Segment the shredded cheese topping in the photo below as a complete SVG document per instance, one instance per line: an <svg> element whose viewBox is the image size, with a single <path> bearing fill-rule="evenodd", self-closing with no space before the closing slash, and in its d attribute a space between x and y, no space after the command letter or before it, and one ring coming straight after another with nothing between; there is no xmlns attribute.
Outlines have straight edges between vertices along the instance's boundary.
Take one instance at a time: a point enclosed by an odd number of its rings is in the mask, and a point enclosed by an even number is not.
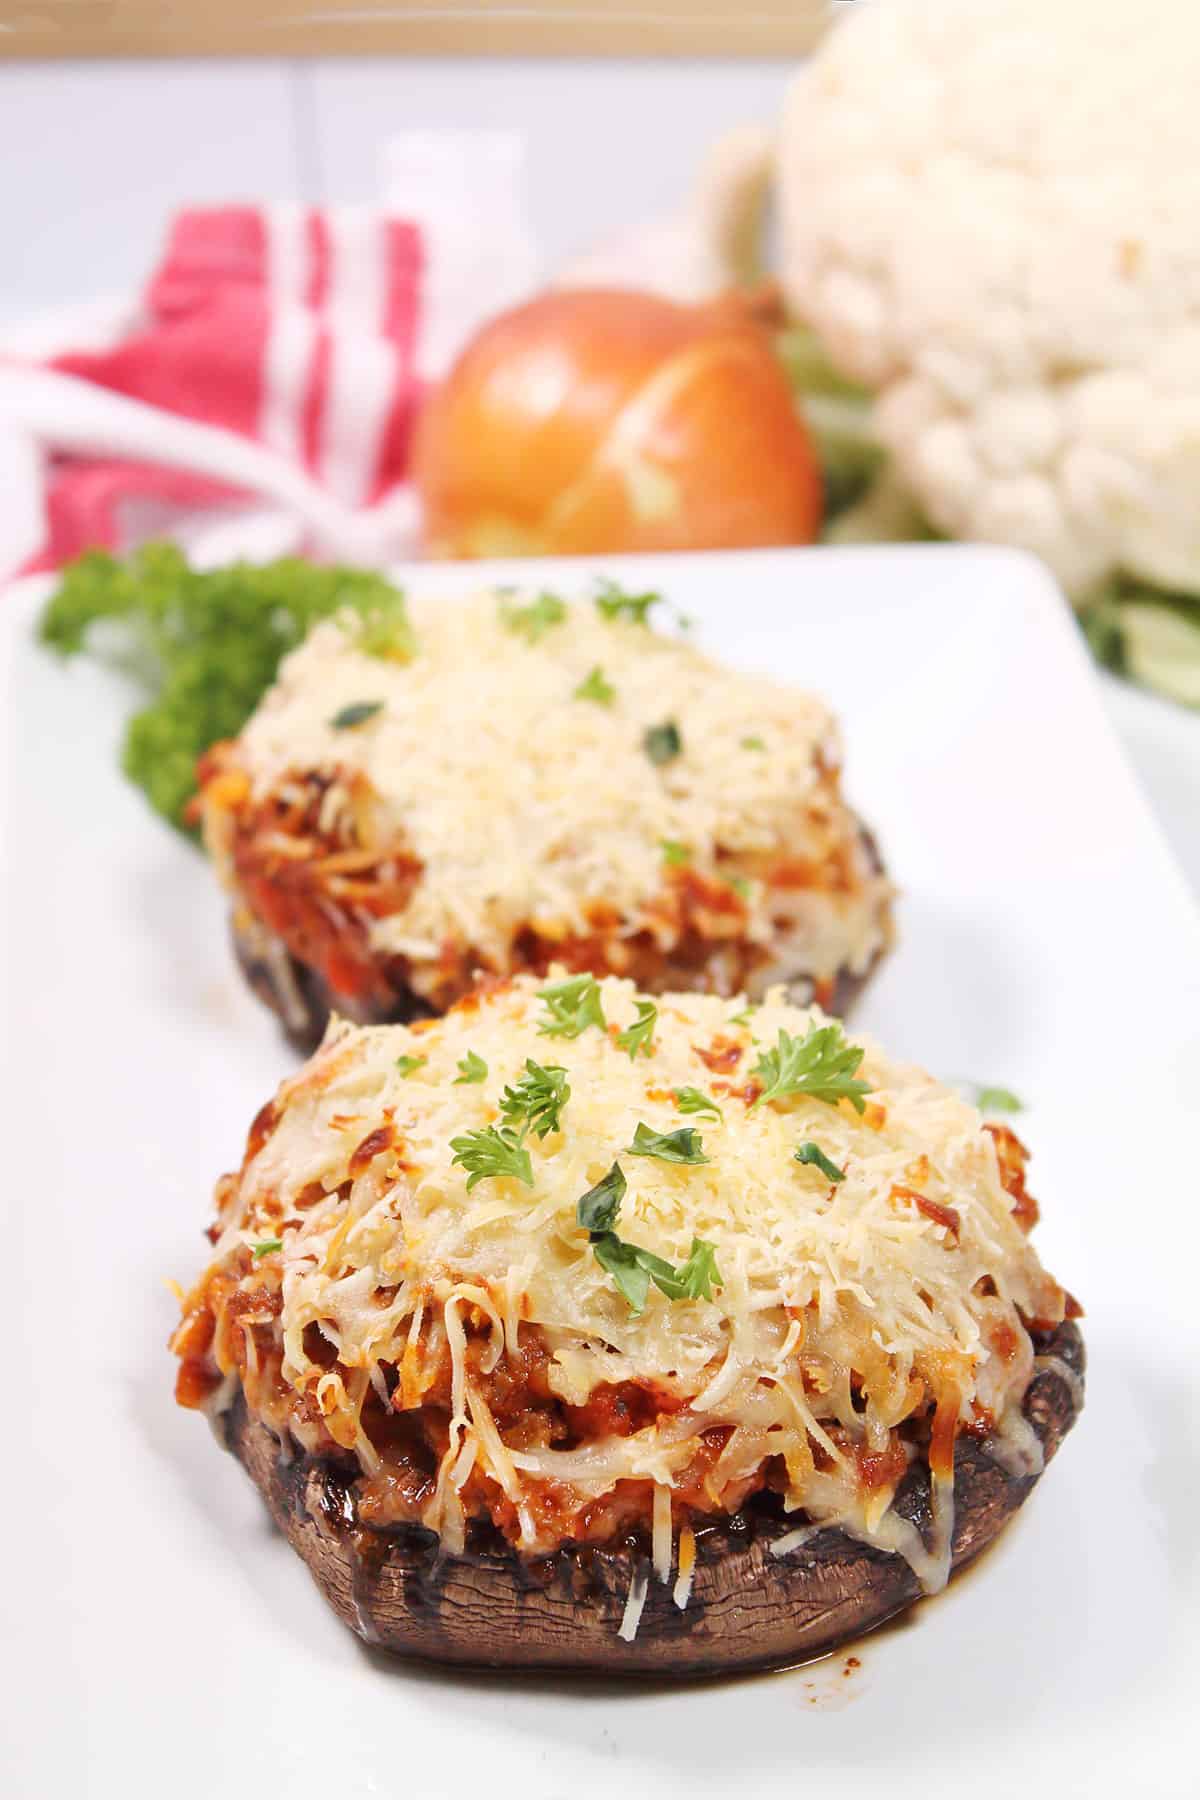
<svg viewBox="0 0 1200 1800"><path fill-rule="evenodd" d="M631 1057L615 1040L638 1014L633 984L610 978L599 984L604 1021L568 1038L543 1035L548 1010L535 981L522 977L420 1025L360 1029L335 1021L321 1049L256 1121L243 1170L219 1185L220 1232L211 1266L187 1303L176 1347L186 1358L201 1343L214 1387L235 1365L259 1415L312 1450L348 1449L369 1481L389 1451L369 1430L370 1411L437 1419L437 1458L419 1516L459 1549L468 1517L484 1505L523 1553L539 1553L579 1531L582 1514L624 1492L643 1493L656 1580L671 1580L673 1528L694 1513L732 1510L773 1471L788 1506L906 1556L931 1588L947 1574L954 1432L984 1414L1018 1460L1037 1450L1019 1417L1034 1358L1027 1323L1061 1321L1065 1297L1026 1241L990 1135L973 1107L920 1070L895 1063L868 1041L860 1073L871 1089L863 1110L798 1094L756 1105L755 1061L781 1030L799 1038L824 1015L789 1005L778 990L739 1024L736 1004L696 994L661 997L649 1053ZM576 1220L577 1202L618 1160L628 1181L616 1227L623 1239L679 1265L698 1236L714 1246L721 1284L710 1299L671 1300L651 1286L643 1312L632 1311ZM556 1130L524 1136L533 1185L508 1174L469 1182L451 1140L500 1124L502 1090L520 1080L528 1059L563 1067L570 1090ZM569 1411L633 1383L654 1399L649 1420L612 1430L572 1411L574 1443L511 1428L498 1384L507 1371L519 1385L533 1346L546 1352L543 1396ZM897 1483L915 1455L932 1465L937 1543L929 1547L890 1506ZM688 1123L701 1133L704 1163L628 1154L640 1123L666 1134ZM681 1115L674 1095L700 1085L723 1116ZM690 1535L680 1543L675 1598L686 1603L695 1551ZM839 1183L794 1155L813 1141L844 1174ZM460 1080L469 1056L487 1064L483 1080ZM273 1357L274 1383L257 1378Z"/></svg>
<svg viewBox="0 0 1200 1800"><path fill-rule="evenodd" d="M670 939L672 922L661 906L671 854L738 897L739 930L770 962L787 949L792 967L826 981L844 967L861 974L886 942L888 886L861 842L861 826L839 796L837 728L823 703L807 694L718 666L688 643L624 618L607 619L589 603L573 604L532 638L510 623L527 596L485 592L458 602L417 599L410 604L417 651L407 663L368 655L353 617L323 622L291 657L237 742L236 761L258 799L286 789L300 772L319 771L332 778L324 815L362 814L365 793L372 841L395 845L419 863L421 873L403 907L370 921L370 944L378 954L408 958L411 986L432 997L447 945L469 945L486 967L501 973L514 968L513 943L529 927L553 943L589 938L601 925ZM680 734L678 754L649 753L647 735L672 724ZM781 891L770 870L785 855L800 874ZM347 728L337 722L369 705L379 709ZM221 832L213 827L208 841L221 861Z"/></svg>

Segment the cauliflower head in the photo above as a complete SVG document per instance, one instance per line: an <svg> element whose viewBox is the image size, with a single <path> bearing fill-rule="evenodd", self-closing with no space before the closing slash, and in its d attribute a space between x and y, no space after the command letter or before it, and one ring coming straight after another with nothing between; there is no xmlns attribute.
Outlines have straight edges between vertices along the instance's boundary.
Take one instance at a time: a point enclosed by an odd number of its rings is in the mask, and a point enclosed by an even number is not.
<svg viewBox="0 0 1200 1800"><path fill-rule="evenodd" d="M1118 569L1180 592L1200 592L1200 103L1193 75L1200 62L1200 15L1181 0L1148 6L1132 0L891 0L849 14L795 79L784 113L778 159L781 274L790 305L816 329L834 366L875 393L874 428L933 524L950 536L1016 544L1041 555L1075 594Z"/></svg>

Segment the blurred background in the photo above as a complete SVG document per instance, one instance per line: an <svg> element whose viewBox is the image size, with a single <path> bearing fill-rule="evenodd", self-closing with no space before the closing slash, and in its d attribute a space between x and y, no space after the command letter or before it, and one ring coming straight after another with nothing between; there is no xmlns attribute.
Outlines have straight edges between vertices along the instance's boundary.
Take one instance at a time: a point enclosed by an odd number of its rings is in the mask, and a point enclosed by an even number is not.
<svg viewBox="0 0 1200 1800"><path fill-rule="evenodd" d="M6 7L0 26L0 233L0 575L61 568L95 547L122 555L167 534L200 563L292 552L378 565L390 557L938 538L1009 542L1050 564L1101 666L1105 700L1179 855L1200 882L1200 276L1200 127L1185 76L1198 27L1186 4L1139 10L1130 0L889 0L744 8L686 0L504 7L209 5L175 10L138 0L53 0Z"/></svg>

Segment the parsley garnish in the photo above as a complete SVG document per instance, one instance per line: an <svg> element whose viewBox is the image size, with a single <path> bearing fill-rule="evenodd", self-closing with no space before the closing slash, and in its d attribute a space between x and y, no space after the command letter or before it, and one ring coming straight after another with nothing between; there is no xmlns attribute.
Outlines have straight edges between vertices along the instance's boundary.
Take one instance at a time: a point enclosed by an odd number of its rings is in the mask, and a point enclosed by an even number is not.
<svg viewBox="0 0 1200 1800"><path fill-rule="evenodd" d="M596 1260L611 1277L633 1312L639 1315L644 1309L651 1281L671 1300L712 1298L714 1286L722 1286L714 1245L694 1236L689 1257L678 1269L655 1254L621 1239L615 1229L627 1183L619 1164L615 1161L606 1175L577 1202L577 1223L588 1232Z"/></svg>
<svg viewBox="0 0 1200 1800"><path fill-rule="evenodd" d="M644 1310L651 1280L672 1285L675 1279L675 1271L670 1263L643 1249L621 1239L614 1231L592 1234L593 1253L600 1266L613 1277L614 1283L634 1313L639 1314Z"/></svg>
<svg viewBox="0 0 1200 1800"><path fill-rule="evenodd" d="M577 1038L590 1025L606 1030L599 985L592 975L583 974L551 985L539 991L539 998L545 1001L548 1009L548 1018L539 1025L539 1034L555 1037Z"/></svg>
<svg viewBox="0 0 1200 1800"><path fill-rule="evenodd" d="M600 585L600 591L595 598L595 607L603 618L611 622L623 616L636 624L647 625L649 611L662 600L662 595L654 590L635 595L627 592L611 579L604 579Z"/></svg>
<svg viewBox="0 0 1200 1800"><path fill-rule="evenodd" d="M682 751L682 738L678 727L674 721L668 720L659 725L650 727L643 734L643 748L650 761L657 766L661 766L675 759Z"/></svg>
<svg viewBox="0 0 1200 1800"><path fill-rule="evenodd" d="M580 700L587 700L602 706L611 706L615 698L616 690L607 679L601 667L597 664L574 690L573 697Z"/></svg>
<svg viewBox="0 0 1200 1800"><path fill-rule="evenodd" d="M602 1233L611 1230L615 1224L627 1187L627 1182L618 1162L614 1161L606 1175L583 1195L577 1203L577 1222L582 1228L594 1233Z"/></svg>
<svg viewBox="0 0 1200 1800"><path fill-rule="evenodd" d="M402 589L395 589L381 595L379 599L364 609L357 641L362 652L380 659L404 662L410 661L417 651L417 641L407 611L406 595Z"/></svg>
<svg viewBox="0 0 1200 1800"><path fill-rule="evenodd" d="M570 1095L566 1069L557 1065L543 1067L532 1059L526 1059L525 1071L514 1085L505 1087L500 1102L500 1110L509 1126L522 1125L522 1140L526 1130L532 1130L539 1139L544 1139L549 1133L560 1129L560 1114Z"/></svg>
<svg viewBox="0 0 1200 1800"><path fill-rule="evenodd" d="M709 1113L719 1119L723 1119L722 1110L715 1101L693 1086L684 1086L674 1090L674 1099L678 1110L686 1114L696 1114Z"/></svg>
<svg viewBox="0 0 1200 1800"><path fill-rule="evenodd" d="M384 703L380 701L360 701L350 703L344 706L329 719L328 723L332 729L339 730L354 728L366 722L382 711Z"/></svg>
<svg viewBox="0 0 1200 1800"><path fill-rule="evenodd" d="M477 1130L451 1140L454 1161L468 1170L467 1192L485 1178L516 1178L532 1188L534 1182L530 1155L523 1142L530 1129L541 1139L559 1127L559 1116L570 1095L565 1070L557 1066L545 1068L528 1058L523 1074L514 1085L505 1087L499 1104L506 1124Z"/></svg>
<svg viewBox="0 0 1200 1800"><path fill-rule="evenodd" d="M668 1261L643 1248L623 1240L613 1231L592 1234L593 1253L601 1266L610 1274L635 1315L644 1310L651 1280L669 1300L713 1299L713 1288L724 1285L716 1261L715 1244L693 1237L689 1258L677 1269Z"/></svg>
<svg viewBox="0 0 1200 1800"><path fill-rule="evenodd" d="M681 866L690 862L692 854L690 847L672 840L660 840L660 845L663 855L663 861L669 866Z"/></svg>
<svg viewBox="0 0 1200 1800"><path fill-rule="evenodd" d="M656 1282L669 1298L699 1298L712 1299L712 1288L724 1285L716 1261L716 1246L712 1243L694 1236L688 1258L679 1268L675 1278L680 1291L671 1294L656 1275Z"/></svg>
<svg viewBox="0 0 1200 1800"><path fill-rule="evenodd" d="M282 1249L282 1240L278 1238L271 1238L254 1244L252 1248L253 1259L257 1261L268 1254Z"/></svg>
<svg viewBox="0 0 1200 1800"><path fill-rule="evenodd" d="M812 1025L803 1039L793 1037L780 1028L776 1048L761 1054L754 1072L763 1083L763 1090L752 1105L801 1093L834 1105L842 1098L848 1099L859 1114L864 1111L863 1096L871 1090L866 1082L853 1078L864 1057L863 1049L847 1043L841 1025L836 1021L822 1026Z"/></svg>
<svg viewBox="0 0 1200 1800"><path fill-rule="evenodd" d="M454 1085L483 1083L488 1073L488 1064L474 1052L468 1051L457 1063L460 1074L455 1078Z"/></svg>
<svg viewBox="0 0 1200 1800"><path fill-rule="evenodd" d="M468 1192L480 1181L486 1178L516 1178L531 1188L534 1184L529 1152L523 1147L522 1138L509 1128L501 1126L481 1129L452 1139L449 1145L455 1153L452 1162L462 1165L468 1173L467 1188Z"/></svg>
<svg viewBox="0 0 1200 1800"><path fill-rule="evenodd" d="M427 1060L424 1056L411 1055L405 1054L396 1059L396 1066L402 1077L407 1077L424 1065Z"/></svg>
<svg viewBox="0 0 1200 1800"><path fill-rule="evenodd" d="M975 1089L975 1104L982 1113L1014 1113L1024 1110L1022 1101L1013 1093L1004 1087L983 1085Z"/></svg>
<svg viewBox="0 0 1200 1800"><path fill-rule="evenodd" d="M836 1184L841 1183L845 1178L845 1171L832 1162L814 1141L809 1140L802 1143L795 1153L795 1159L799 1164L815 1166L830 1180Z"/></svg>
<svg viewBox="0 0 1200 1800"><path fill-rule="evenodd" d="M628 1051L631 1060L635 1060L639 1052L650 1056L650 1042L657 1024L657 1007L653 1002L639 999L636 1003L637 1017L633 1023L618 1034L615 1041L618 1048Z"/></svg>
<svg viewBox="0 0 1200 1800"><path fill-rule="evenodd" d="M751 891L751 883L747 878L740 876L729 877L728 884L732 891L742 898L748 897Z"/></svg>
<svg viewBox="0 0 1200 1800"><path fill-rule="evenodd" d="M682 1164L699 1165L711 1160L704 1154L702 1139L695 1127L681 1127L670 1133L657 1133L643 1122L639 1122L635 1131L633 1143L627 1147L627 1153Z"/></svg>
<svg viewBox="0 0 1200 1800"><path fill-rule="evenodd" d="M760 752L765 752L767 748L765 741L758 735L744 736L740 741L742 748Z"/></svg>
<svg viewBox="0 0 1200 1800"><path fill-rule="evenodd" d="M748 1027L756 1008L754 1004L748 1004L742 1011L730 1017L728 1022L733 1025Z"/></svg>
<svg viewBox="0 0 1200 1800"><path fill-rule="evenodd" d="M503 622L509 630L523 637L531 644L536 643L550 628L563 622L569 613L566 604L560 597L544 590L531 602L523 607L503 598L499 604Z"/></svg>

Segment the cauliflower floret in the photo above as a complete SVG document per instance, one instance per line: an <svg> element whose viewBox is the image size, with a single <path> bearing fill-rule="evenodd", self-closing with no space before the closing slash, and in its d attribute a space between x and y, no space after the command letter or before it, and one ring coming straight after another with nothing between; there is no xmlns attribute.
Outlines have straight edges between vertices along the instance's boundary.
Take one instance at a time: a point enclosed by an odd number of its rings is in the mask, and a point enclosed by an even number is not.
<svg viewBox="0 0 1200 1800"><path fill-rule="evenodd" d="M850 14L797 77L787 103L779 150L781 273L791 306L815 327L838 370L876 391L876 429L932 522L950 536L1016 543L1044 556L1069 590L1080 591L1117 568L1167 587L1200 592L1200 107L1190 73L1200 64L1200 27L1188 5L1116 0L891 0Z"/></svg>

